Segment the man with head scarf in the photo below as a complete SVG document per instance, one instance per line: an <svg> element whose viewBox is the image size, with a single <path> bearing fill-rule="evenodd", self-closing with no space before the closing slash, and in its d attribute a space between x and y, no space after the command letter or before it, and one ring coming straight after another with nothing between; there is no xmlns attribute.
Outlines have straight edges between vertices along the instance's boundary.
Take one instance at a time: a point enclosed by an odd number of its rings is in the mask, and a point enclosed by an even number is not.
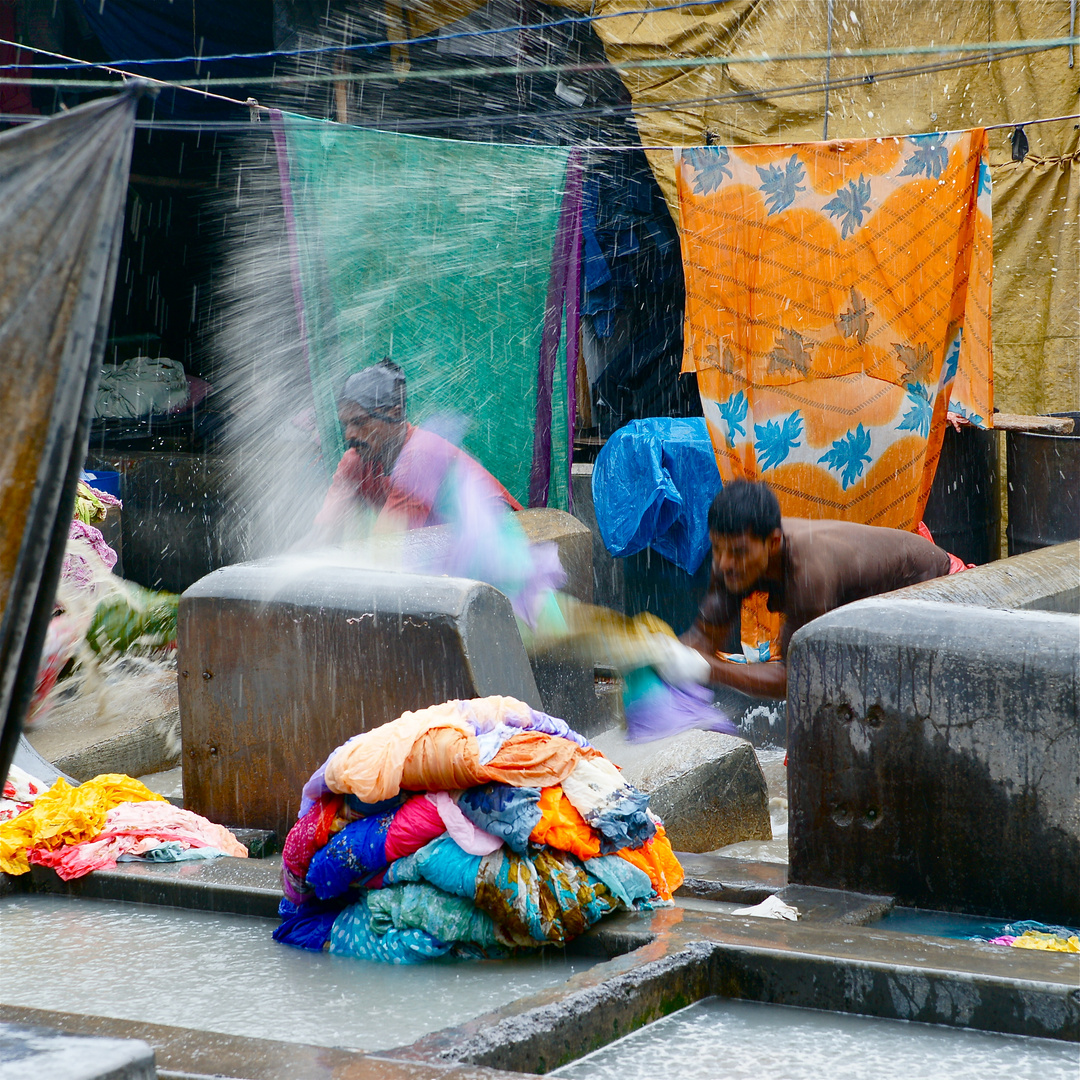
<svg viewBox="0 0 1080 1080"><path fill-rule="evenodd" d="M334 542L341 539L358 510L372 516L374 532L442 524L446 520L439 504L449 477L500 500L515 511L522 508L509 492L471 456L435 433L409 424L406 419L406 384L403 369L387 358L348 377L338 400L338 414L348 448L339 463L308 542Z"/></svg>

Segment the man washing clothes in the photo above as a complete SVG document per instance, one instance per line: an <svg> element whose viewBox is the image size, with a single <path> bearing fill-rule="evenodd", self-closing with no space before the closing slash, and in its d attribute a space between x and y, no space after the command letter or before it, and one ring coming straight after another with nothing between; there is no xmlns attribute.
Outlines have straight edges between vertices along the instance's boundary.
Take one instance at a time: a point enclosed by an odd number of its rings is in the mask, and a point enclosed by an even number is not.
<svg viewBox="0 0 1080 1080"><path fill-rule="evenodd" d="M947 552L915 533L842 521L783 518L774 492L763 482L735 481L725 486L711 504L708 521L712 550L711 581L694 624L680 639L708 660L708 684L758 698L785 699L787 690L786 659L790 638L798 628L831 610L854 601L945 575L956 565ZM755 630L767 625L773 613L772 635Z"/></svg>
<svg viewBox="0 0 1080 1080"><path fill-rule="evenodd" d="M342 456L311 532L298 547L339 542L358 518L366 518L364 531L380 532L442 524L445 520L440 508L445 483L452 478L470 484L470 491L482 491L517 511L522 507L507 490L471 456L435 433L409 424L406 419L406 382L403 370L387 358L347 378L338 400L338 414L348 448Z"/></svg>

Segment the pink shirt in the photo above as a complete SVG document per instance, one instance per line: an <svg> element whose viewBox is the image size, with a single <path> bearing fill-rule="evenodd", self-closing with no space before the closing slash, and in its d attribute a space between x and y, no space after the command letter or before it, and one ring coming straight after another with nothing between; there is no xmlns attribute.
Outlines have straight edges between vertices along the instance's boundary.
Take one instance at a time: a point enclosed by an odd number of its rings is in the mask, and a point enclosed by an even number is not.
<svg viewBox="0 0 1080 1080"><path fill-rule="evenodd" d="M376 525L417 528L444 523L436 505L440 488L450 468L487 488L514 510L522 509L521 504L469 454L432 432L407 424L406 439L390 474L384 473L380 464L367 461L354 449L347 450L340 461L315 523L318 527L331 530L340 529L355 508L366 505L379 512Z"/></svg>

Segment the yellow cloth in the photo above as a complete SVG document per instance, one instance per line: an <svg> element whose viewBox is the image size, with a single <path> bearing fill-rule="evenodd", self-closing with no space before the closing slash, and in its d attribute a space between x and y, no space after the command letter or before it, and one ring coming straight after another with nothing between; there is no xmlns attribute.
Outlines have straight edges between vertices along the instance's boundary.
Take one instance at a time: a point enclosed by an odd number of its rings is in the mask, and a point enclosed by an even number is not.
<svg viewBox="0 0 1080 1080"><path fill-rule="evenodd" d="M672 638L676 636L670 626L648 611L629 617L600 606L580 603L571 597L559 593L558 602L562 618L556 623L551 621L533 633L522 633L529 653L546 653L550 651L587 656L590 660L624 671L632 670L658 662L666 654L658 647L657 638Z"/></svg>
<svg viewBox="0 0 1080 1080"><path fill-rule="evenodd" d="M1070 953L1080 953L1080 939L1075 935L1066 938L1047 933L1032 930L1028 930L1012 942L1013 948Z"/></svg>
<svg viewBox="0 0 1080 1080"><path fill-rule="evenodd" d="M166 801L163 796L153 792L139 781L123 774L102 774L74 788L60 778L50 789L38 797L33 806L16 817L0 824L0 871L15 875L29 872L29 851L40 845L50 850L93 838L103 830L108 811L123 802Z"/></svg>
<svg viewBox="0 0 1080 1080"><path fill-rule="evenodd" d="M92 524L105 520L107 513L107 508L85 481L80 480L77 486L74 518L86 524Z"/></svg>

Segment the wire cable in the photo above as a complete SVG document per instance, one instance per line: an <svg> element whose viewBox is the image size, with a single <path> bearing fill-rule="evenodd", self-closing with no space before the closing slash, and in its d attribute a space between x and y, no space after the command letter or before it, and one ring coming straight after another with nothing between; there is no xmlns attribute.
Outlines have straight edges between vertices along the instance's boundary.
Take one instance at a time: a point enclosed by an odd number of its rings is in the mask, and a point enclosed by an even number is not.
<svg viewBox="0 0 1080 1080"><path fill-rule="evenodd" d="M793 96L806 92L824 92L825 86L818 79L786 86L730 92L725 94L655 103L612 104L586 109L577 108L496 116L486 113L463 117L452 117L397 121L392 130L413 131L459 127L498 126L571 117L578 118L679 111L710 104L735 104L748 100L773 99ZM1009 50L998 53L999 46L992 46L993 53L909 67L842 77L829 83L830 89L841 89L973 66L1013 56L1024 56L1062 46L1037 42L1022 50L1013 47L1019 43L1006 43ZM106 65L94 65L128 78L135 78L163 88L188 90L204 97L257 111L269 111L269 107L261 105L252 98L244 101L192 87L124 72ZM196 122L151 121L138 121L138 126L150 128L182 124L189 130L203 130L210 126ZM7 122L33 122L39 118L9 113L2 118ZM1024 125L1078 118L1064 116L1023 122ZM81 89L100 85L86 80L77 80L74 85ZM985 126L986 130L1016 127L1015 122ZM36 83L51 86L58 84L51 80L31 80ZM250 122L235 122L232 126L249 129ZM104 88L114 89L117 83L105 83ZM2 84L13 80L0 78ZM626 149L631 147L619 146L611 149Z"/></svg>
<svg viewBox="0 0 1080 1080"><path fill-rule="evenodd" d="M208 56L192 55L187 56L149 59L144 58L108 61L110 66L193 62L199 64L228 60L265 59L289 58L330 53L342 53L373 50L401 46L425 44L458 39L489 36L522 31L542 30L577 24L592 23L608 19L658 14L691 8L725 7L731 0L691 0L674 4L608 13L566 17L545 22L527 23L457 32L450 34L439 33L399 40L384 40L343 45L320 46L293 50L275 50L251 53L233 53ZM33 65L42 70L77 69L81 66L96 66L93 62L77 60L73 63ZM21 44L23 49L52 56L48 51ZM25 65L0 65L0 70L20 67Z"/></svg>
<svg viewBox="0 0 1080 1080"><path fill-rule="evenodd" d="M104 64L89 65L128 78L144 78L153 85L210 96L209 87L248 86L281 86L335 83L359 83L392 81L397 84L407 80L440 81L456 78L582 73L611 70L617 72L722 67L749 64L865 59L898 56L941 55L952 53L977 53L986 61L1080 44L1080 37L1063 37L1020 41L862 49L835 53L817 51L793 54L743 54L701 57L674 57L615 62L603 61L569 64L514 65L484 68L386 70L377 72L345 72L216 78L208 76L198 85L150 78ZM92 80L46 80L29 77L1 76L0 85L38 85L62 89L111 89L115 83ZM18 44L1 39L0 44Z"/></svg>

